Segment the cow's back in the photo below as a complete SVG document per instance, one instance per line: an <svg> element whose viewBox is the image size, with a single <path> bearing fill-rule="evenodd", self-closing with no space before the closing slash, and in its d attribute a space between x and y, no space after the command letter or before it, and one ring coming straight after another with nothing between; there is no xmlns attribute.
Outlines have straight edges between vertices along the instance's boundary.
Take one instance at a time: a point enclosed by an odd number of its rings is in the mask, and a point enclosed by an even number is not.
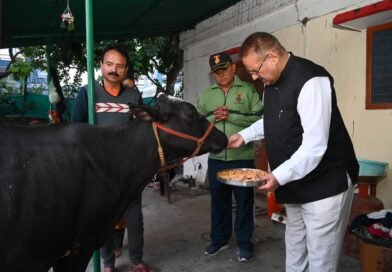
<svg viewBox="0 0 392 272"><path fill-rule="evenodd" d="M86 161L83 159L80 135L74 126L58 126L45 128L0 127L1 154L0 159L0 219L0 267L5 268L5 271L23 271L22 268L29 262L34 263L38 260L43 259L40 263L45 264L45 259L52 260L64 253L71 245L77 211L79 207L84 186L82 185ZM18 261L24 255L24 261ZM12 268L6 265L12 263ZM48 247L51 251L45 251Z"/></svg>
<svg viewBox="0 0 392 272"><path fill-rule="evenodd" d="M158 156L151 151L153 145L147 141L146 137L153 141L151 127L147 124L134 123L118 127L97 127L84 124L59 125L41 128L13 127L0 127L1 154L0 162L0 218L5 219L0 221L0 265L6 272L33 271L44 271L63 255L81 252L89 252L100 247L111 233L117 219L125 209L131 200L139 194L158 168ZM33 267L28 264L39 264ZM24 260L20 262L21 255Z"/></svg>

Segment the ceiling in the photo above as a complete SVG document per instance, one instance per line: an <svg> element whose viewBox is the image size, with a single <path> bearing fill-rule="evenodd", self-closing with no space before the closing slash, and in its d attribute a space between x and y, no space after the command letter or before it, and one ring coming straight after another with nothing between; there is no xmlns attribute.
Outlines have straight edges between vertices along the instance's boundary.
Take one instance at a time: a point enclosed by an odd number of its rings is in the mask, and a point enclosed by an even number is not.
<svg viewBox="0 0 392 272"><path fill-rule="evenodd" d="M141 37L169 35L193 28L196 24L207 18L212 16L241 0L129 0L91 0L93 4L94 40L125 39L133 37ZM1 15L0 26L0 48L16 47L56 43L84 42L86 30L85 23L85 0L69 0L69 6L75 19L75 30L70 32L61 28L61 15L67 7L67 0L0 0Z"/></svg>

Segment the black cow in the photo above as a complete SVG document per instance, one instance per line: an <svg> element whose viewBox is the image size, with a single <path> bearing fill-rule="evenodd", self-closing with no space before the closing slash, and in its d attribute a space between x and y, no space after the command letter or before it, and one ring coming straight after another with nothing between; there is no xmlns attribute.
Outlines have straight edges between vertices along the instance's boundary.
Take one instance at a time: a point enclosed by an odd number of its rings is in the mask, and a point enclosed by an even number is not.
<svg viewBox="0 0 392 272"><path fill-rule="evenodd" d="M137 118L129 125L114 127L99 127L82 124L60 125L44 127L0 127L0 272L43 272L54 266L56 271L78 272L85 271L93 251L100 248L112 232L116 222L127 206L143 189L160 167L160 161L157 150L157 142L150 121L157 121L166 127L201 139L210 123L198 114L193 105L161 94L155 107L141 106L131 106L131 111ZM190 156L196 148L195 142L175 136L158 128L159 137L167 161ZM199 153L218 152L227 146L227 137L215 127L207 138Z"/></svg>

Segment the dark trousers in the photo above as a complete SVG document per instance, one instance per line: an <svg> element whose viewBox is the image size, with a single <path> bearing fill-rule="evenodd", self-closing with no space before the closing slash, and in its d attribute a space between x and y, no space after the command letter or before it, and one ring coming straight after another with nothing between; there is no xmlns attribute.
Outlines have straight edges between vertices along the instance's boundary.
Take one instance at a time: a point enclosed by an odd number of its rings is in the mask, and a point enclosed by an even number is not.
<svg viewBox="0 0 392 272"><path fill-rule="evenodd" d="M123 241L125 233L125 228L120 228L122 229L115 229L114 232L114 247L120 249L123 247Z"/></svg>
<svg viewBox="0 0 392 272"><path fill-rule="evenodd" d="M141 195L129 205L125 213L125 217L127 224L128 243L129 257L132 264L136 265L142 262L143 256L144 236L143 238L144 231L143 220ZM104 267L110 267L114 268L115 259L114 254L114 241L115 237L113 232L113 237L107 241L105 245L101 248L100 252L104 263Z"/></svg>
<svg viewBox="0 0 392 272"><path fill-rule="evenodd" d="M216 173L221 170L235 168L255 168L254 161L248 160L224 161L209 159L208 162L208 174L211 196L211 234L210 236L213 243L220 244L226 244L232 235L232 194L234 194L237 204L237 208L235 218L234 230L240 250L249 251L253 251L253 243L251 242L251 238L254 228L254 188L244 187L239 187L222 184L217 180Z"/></svg>

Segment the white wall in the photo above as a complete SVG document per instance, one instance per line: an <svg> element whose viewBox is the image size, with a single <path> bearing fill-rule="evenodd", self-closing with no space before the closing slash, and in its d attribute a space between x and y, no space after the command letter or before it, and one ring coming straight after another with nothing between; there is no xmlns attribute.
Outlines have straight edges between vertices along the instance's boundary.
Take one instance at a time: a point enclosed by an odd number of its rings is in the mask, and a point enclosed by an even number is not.
<svg viewBox="0 0 392 272"><path fill-rule="evenodd" d="M185 97L188 101L195 102L201 91L207 87L212 81L209 75L208 57L213 53L240 46L241 42L250 34L256 31L264 31L272 33L293 26L299 26L300 37L295 41L308 39L307 35L306 28L301 29L301 22L305 17L310 19L309 25L315 19L348 8L349 10L373 3L378 2L378 0L359 0L355 1L351 0L301 0L303 1L285 0L278 1L272 0L243 0L230 8L202 22L196 26L194 30L188 31L181 34L180 46L184 49L184 76ZM305 56L307 47L302 45L301 54L297 54ZM284 38L281 43L285 44Z"/></svg>
<svg viewBox="0 0 392 272"><path fill-rule="evenodd" d="M345 123L353 141L357 156L373 160L388 162L390 166L387 173L387 178L381 181L377 188L377 197L382 200L386 208L392 208L392 137L392 110L365 110L366 74L366 32L358 32L333 28L332 20L336 14L379 1L320 0L284 1L260 0L245 0L196 26L195 30L189 31L181 35L181 44L185 51L184 73L185 77L185 99L193 103L197 101L199 94L213 82L209 74L208 57L212 53L240 46L241 42L250 34L256 31L264 31L273 33L287 49L296 55L308 58L326 68L334 76L338 103ZM185 174L192 174L193 166L185 165ZM305 16L311 20L305 25L300 23ZM204 159L203 163L203 168L207 167Z"/></svg>

